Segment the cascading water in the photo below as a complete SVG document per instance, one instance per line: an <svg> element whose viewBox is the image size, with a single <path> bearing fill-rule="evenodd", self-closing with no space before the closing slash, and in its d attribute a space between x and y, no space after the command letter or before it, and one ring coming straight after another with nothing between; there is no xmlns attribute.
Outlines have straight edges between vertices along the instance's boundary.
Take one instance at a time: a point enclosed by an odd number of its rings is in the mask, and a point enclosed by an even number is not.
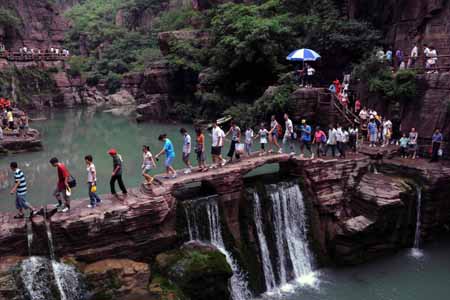
<svg viewBox="0 0 450 300"><path fill-rule="evenodd" d="M258 237L264 274L265 283L267 291L271 291L275 289L277 285L275 276L270 257L269 247L268 247L266 238L263 227L262 218L261 205L260 201L259 196L256 192L253 193L254 203L254 219Z"/></svg>
<svg viewBox="0 0 450 300"><path fill-rule="evenodd" d="M313 270L312 256L309 250L308 243L306 216L306 211L302 194L298 185L293 183L283 182L276 185L269 185L265 187L270 199L273 213L271 221L273 225L276 248L277 266L277 273L279 280L280 290L285 291L289 290L292 286L288 283L293 280L302 285L315 286L316 280ZM270 255L269 258L262 259L270 263ZM259 221L255 219L255 223L258 228ZM266 288L270 291L270 284ZM259 202L259 197L254 200Z"/></svg>
<svg viewBox="0 0 450 300"><path fill-rule="evenodd" d="M67 265L56 261L50 224L47 220L47 213L44 209L44 220L46 231L50 259L42 257L31 257L23 261L21 265L19 277L24 288L24 295L26 299L35 300L82 300L86 299L86 294L81 276L73 266ZM32 233L31 222L27 222L27 231L29 251L30 252L32 240Z"/></svg>
<svg viewBox="0 0 450 300"><path fill-rule="evenodd" d="M32 224L30 220L28 218L26 222L27 232L27 237L28 255L31 256L32 256L32 250L31 252L33 240L33 235Z"/></svg>
<svg viewBox="0 0 450 300"><path fill-rule="evenodd" d="M217 196L211 196L193 200L185 201L184 208L188 225L190 240L198 240L211 243L220 251L225 255L227 261L231 267L233 272L233 276L230 280L230 291L233 300L247 300L251 298L251 294L248 288L246 277L231 254L226 248L223 240L222 233ZM206 216L208 227L202 229L200 220L203 216L203 212L206 212Z"/></svg>
<svg viewBox="0 0 450 300"><path fill-rule="evenodd" d="M414 244L412 250L412 255L415 257L422 257L423 253L420 249L421 227L421 218L422 194L422 190L420 186L416 186L416 224L415 233Z"/></svg>

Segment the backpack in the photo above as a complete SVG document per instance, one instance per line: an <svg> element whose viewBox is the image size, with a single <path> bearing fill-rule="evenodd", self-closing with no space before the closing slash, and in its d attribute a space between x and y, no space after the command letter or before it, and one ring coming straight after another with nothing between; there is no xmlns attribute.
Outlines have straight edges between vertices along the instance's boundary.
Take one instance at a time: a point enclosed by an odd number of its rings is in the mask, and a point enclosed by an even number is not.
<svg viewBox="0 0 450 300"><path fill-rule="evenodd" d="M277 130L278 136L282 136L283 130L281 125L279 124L277 124Z"/></svg>
<svg viewBox="0 0 450 300"><path fill-rule="evenodd" d="M70 177L68 181L68 184L70 188L72 188L76 187L77 183L75 178L71 175L70 176Z"/></svg>
<svg viewBox="0 0 450 300"><path fill-rule="evenodd" d="M322 132L321 138L321 142L324 143L328 142L327 141L327 138L325 134L325 133Z"/></svg>

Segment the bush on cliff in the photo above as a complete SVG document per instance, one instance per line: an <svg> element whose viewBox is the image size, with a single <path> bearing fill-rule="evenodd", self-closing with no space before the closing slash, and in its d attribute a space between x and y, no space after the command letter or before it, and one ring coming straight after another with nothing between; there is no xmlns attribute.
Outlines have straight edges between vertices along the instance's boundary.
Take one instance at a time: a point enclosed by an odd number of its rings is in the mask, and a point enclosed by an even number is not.
<svg viewBox="0 0 450 300"><path fill-rule="evenodd" d="M11 9L7 8L1 8L0 6L0 27L4 27L9 29L9 30L13 29L17 29L18 26L21 22L15 11Z"/></svg>

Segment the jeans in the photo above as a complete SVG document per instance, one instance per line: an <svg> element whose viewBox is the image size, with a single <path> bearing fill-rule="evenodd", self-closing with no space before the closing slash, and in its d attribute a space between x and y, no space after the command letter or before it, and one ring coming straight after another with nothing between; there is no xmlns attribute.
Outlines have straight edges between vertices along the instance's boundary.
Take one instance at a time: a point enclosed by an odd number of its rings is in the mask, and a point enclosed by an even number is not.
<svg viewBox="0 0 450 300"><path fill-rule="evenodd" d="M336 155L336 145L334 144L327 144L325 152L326 155L328 153L328 149L331 148L332 153L332 157L335 157Z"/></svg>
<svg viewBox="0 0 450 300"><path fill-rule="evenodd" d="M284 145L289 144L289 148L290 152L294 152L295 154L295 148L294 141L290 136L286 135L285 135L283 139L283 143Z"/></svg>
<svg viewBox="0 0 450 300"><path fill-rule="evenodd" d="M117 181L121 190L124 194L127 194L127 191L123 182L122 175L113 175L110 180L110 184L111 194L116 194L115 186L115 182Z"/></svg>
<svg viewBox="0 0 450 300"><path fill-rule="evenodd" d="M245 143L245 151L249 157L251 155L252 143Z"/></svg>
<svg viewBox="0 0 450 300"><path fill-rule="evenodd" d="M93 207L94 206L102 201L101 200L98 195L94 192L91 191L92 188L95 184L91 182L88 183L89 193L90 203Z"/></svg>
<svg viewBox="0 0 450 300"><path fill-rule="evenodd" d="M64 199L66 206L70 207L70 197L66 195L66 190L67 189L58 187L54 190L53 194L56 199L57 199L58 203L58 204L62 205L62 198Z"/></svg>
<svg viewBox="0 0 450 300"><path fill-rule="evenodd" d="M342 142L338 142L337 146L338 150L339 151L342 158L345 158L346 156L346 143Z"/></svg>
<svg viewBox="0 0 450 300"><path fill-rule="evenodd" d="M437 162L439 159L439 150L441 145L442 144L438 142L434 142L432 146L432 156L431 161L433 162Z"/></svg>

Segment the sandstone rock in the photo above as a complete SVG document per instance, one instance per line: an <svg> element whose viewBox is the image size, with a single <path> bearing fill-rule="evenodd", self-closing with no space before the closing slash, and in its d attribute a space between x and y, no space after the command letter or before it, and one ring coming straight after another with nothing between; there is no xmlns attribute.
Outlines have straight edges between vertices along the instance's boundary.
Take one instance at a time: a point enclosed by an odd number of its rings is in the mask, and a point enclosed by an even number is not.
<svg viewBox="0 0 450 300"><path fill-rule="evenodd" d="M84 273L86 276L87 282L89 282L91 293L92 291L95 297L108 297L108 299L124 299L125 296L130 297L133 295L148 295L147 287L150 277L150 269L148 264L136 262L128 259L108 259L87 265L84 269Z"/></svg>
<svg viewBox="0 0 450 300"><path fill-rule="evenodd" d="M136 104L136 101L134 97L127 91L123 89L112 95L108 96L108 103L111 105L116 106L120 106Z"/></svg>
<svg viewBox="0 0 450 300"><path fill-rule="evenodd" d="M1 257L0 260L0 300L17 300L21 299L19 292L19 288L14 277L13 270L25 257L11 256L7 257Z"/></svg>

